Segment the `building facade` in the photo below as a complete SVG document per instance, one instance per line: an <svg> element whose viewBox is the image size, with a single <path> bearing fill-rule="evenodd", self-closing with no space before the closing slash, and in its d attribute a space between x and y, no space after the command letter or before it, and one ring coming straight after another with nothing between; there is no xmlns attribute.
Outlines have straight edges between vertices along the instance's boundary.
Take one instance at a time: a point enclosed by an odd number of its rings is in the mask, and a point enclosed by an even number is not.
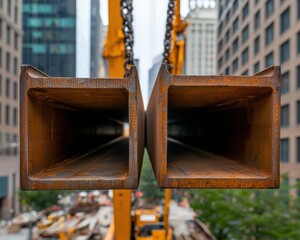
<svg viewBox="0 0 300 240"><path fill-rule="evenodd" d="M218 2L218 29L217 58L218 74L231 75L252 75L271 65L281 65L282 78L281 83L281 148L281 173L289 172L289 183L294 184L300 180L300 0L250 0L226 0Z"/></svg>
<svg viewBox="0 0 300 240"><path fill-rule="evenodd" d="M76 76L76 71L76 5L73 0L56 0L52 1L46 0L35 1L27 0L23 0L23 28L24 32L23 49L23 63L32 65L51 76Z"/></svg>
<svg viewBox="0 0 300 240"><path fill-rule="evenodd" d="M18 126L19 122L18 110L19 100L19 82L20 67L22 55L22 0L0 0L0 219L9 219L14 213L18 213L18 208L17 193L19 186L19 151L18 136L19 130Z"/></svg>
<svg viewBox="0 0 300 240"><path fill-rule="evenodd" d="M23 28L24 32L23 51L23 63L32 65L51 76L74 77L97 77L99 72L99 63L101 55L100 48L100 29L101 25L99 0L41 0L37 1L23 0Z"/></svg>
<svg viewBox="0 0 300 240"><path fill-rule="evenodd" d="M217 14L217 10L213 0L210 5L195 5L195 8L191 9L189 13L186 18L189 24L188 29L187 27L186 43L185 64L185 68L184 72L189 75L193 74L200 75L210 75L216 73L216 36Z"/></svg>

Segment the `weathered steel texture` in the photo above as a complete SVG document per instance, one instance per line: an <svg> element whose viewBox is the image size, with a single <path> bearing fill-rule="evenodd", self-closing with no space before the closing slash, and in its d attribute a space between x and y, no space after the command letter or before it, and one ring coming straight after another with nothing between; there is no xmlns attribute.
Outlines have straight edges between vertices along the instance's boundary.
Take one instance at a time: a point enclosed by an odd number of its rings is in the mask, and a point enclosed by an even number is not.
<svg viewBox="0 0 300 240"><path fill-rule="evenodd" d="M280 67L271 67L252 77L238 76L192 76L170 75L163 64L152 92L146 114L147 127L146 134L147 138L146 145L159 186L167 188L274 188L279 186L279 145L280 95Z"/></svg>
<svg viewBox="0 0 300 240"><path fill-rule="evenodd" d="M21 189L111 189L134 188L138 187L144 148L144 108L136 68L132 67L129 78L62 78L50 77L31 66L23 66L20 79L21 102L20 111L21 160ZM124 124L129 122L129 137L124 136Z"/></svg>

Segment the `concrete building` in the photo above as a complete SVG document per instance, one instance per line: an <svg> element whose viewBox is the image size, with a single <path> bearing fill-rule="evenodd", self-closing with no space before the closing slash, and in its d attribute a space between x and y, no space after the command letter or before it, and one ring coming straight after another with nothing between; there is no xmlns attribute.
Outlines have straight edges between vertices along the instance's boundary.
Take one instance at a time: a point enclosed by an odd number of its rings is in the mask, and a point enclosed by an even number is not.
<svg viewBox="0 0 300 240"><path fill-rule="evenodd" d="M51 76L75 77L97 77L99 70L99 60L101 56L100 47L100 17L99 0L52 0L54 1L44 0L35 1L27 0L23 0L23 27L24 31L23 52L23 63L33 65ZM79 7L84 5L85 7Z"/></svg>
<svg viewBox="0 0 300 240"><path fill-rule="evenodd" d="M281 85L282 96L281 101L281 172L289 172L289 182L293 184L300 180L300 70L300 0L286 1L288 0L242 0L227 0L225 1L218 1L218 48L217 56L218 68L218 74L233 75L251 75L271 65L281 65L282 80Z"/></svg>
<svg viewBox="0 0 300 240"><path fill-rule="evenodd" d="M19 85L18 81L20 72L20 68L22 53L22 0L0 0L0 219L9 219L13 213L18 213L18 208L17 193L19 186L19 165L18 134L19 130L18 125L19 116L18 115Z"/></svg>
<svg viewBox="0 0 300 240"><path fill-rule="evenodd" d="M184 72L187 74L206 75L216 74L216 36L217 14L217 10L215 6L215 1L198 1L194 8L190 10L189 14L187 15L186 20L190 23L187 29L186 42L185 68Z"/></svg>

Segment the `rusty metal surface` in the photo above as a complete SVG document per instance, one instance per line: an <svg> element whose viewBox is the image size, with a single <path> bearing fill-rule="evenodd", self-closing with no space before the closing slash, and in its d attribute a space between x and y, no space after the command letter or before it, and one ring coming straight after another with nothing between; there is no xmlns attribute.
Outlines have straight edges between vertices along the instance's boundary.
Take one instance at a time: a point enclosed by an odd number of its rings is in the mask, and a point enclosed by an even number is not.
<svg viewBox="0 0 300 240"><path fill-rule="evenodd" d="M144 148L144 108L136 68L132 67L129 78L55 78L50 77L31 66L23 66L20 79L21 102L20 111L21 163L21 189L111 189L134 188L138 186ZM129 137L125 137L123 123L129 123Z"/></svg>
<svg viewBox="0 0 300 240"><path fill-rule="evenodd" d="M154 86L146 113L147 125L146 135L147 139L147 148L159 186L167 188L274 188L279 186L279 138L280 100L280 67L271 67L252 77L238 76L192 76L170 75L163 64Z"/></svg>

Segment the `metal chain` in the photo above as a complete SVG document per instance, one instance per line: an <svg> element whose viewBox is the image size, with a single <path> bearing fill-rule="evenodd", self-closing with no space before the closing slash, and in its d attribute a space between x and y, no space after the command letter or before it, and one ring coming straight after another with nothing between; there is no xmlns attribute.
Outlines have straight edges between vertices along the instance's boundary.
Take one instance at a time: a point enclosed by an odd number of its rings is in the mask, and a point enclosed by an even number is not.
<svg viewBox="0 0 300 240"><path fill-rule="evenodd" d="M169 0L168 7L167 15L166 28L164 43L163 64L164 62L171 73L172 67L169 57L171 57L170 56L172 37L173 20L174 14L175 0Z"/></svg>
<svg viewBox="0 0 300 240"><path fill-rule="evenodd" d="M125 55L124 68L125 70L124 77L128 77L130 68L134 63L133 47L134 43L133 30L133 24L132 26L133 18L133 13L132 15L133 8L132 4L133 0L121 0L121 14L123 21L123 31L125 38L124 37L125 51Z"/></svg>

